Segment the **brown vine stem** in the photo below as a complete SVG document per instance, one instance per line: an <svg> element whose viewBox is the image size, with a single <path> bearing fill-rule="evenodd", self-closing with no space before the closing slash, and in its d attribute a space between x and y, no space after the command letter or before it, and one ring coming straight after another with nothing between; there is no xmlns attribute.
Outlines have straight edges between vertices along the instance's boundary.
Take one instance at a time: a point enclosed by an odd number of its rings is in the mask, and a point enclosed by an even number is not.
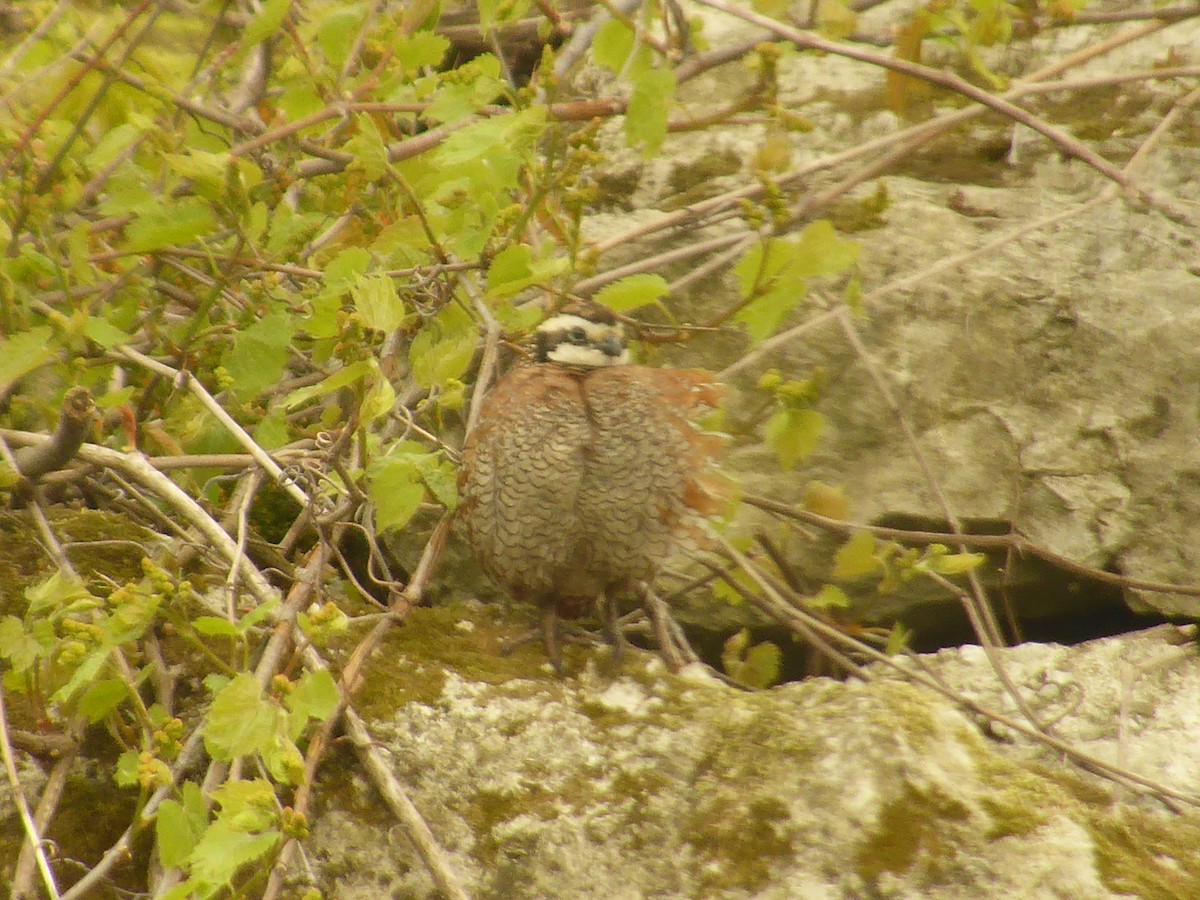
<svg viewBox="0 0 1200 900"><path fill-rule="evenodd" d="M0 165L0 172L6 173L20 154L25 151L46 120L53 112L80 83L89 71L101 64L106 53L147 9L155 2L161 3L163 0L142 0L139 4L127 14L125 18L93 53L84 62L84 67L66 80L62 87L31 122L15 143Z"/></svg>
<svg viewBox="0 0 1200 900"><path fill-rule="evenodd" d="M802 49L808 49L841 56L902 73L954 91L996 111L1042 134L1060 147L1064 152L1081 160L1123 187L1130 188L1131 184L1123 172L1080 141L1003 98L989 93L954 74L846 44L828 40L810 32L800 30L722 0L695 0L700 4L723 12L771 31Z"/></svg>
<svg viewBox="0 0 1200 900"><path fill-rule="evenodd" d="M31 48L36 43L52 28L72 5L73 0L60 0L55 8L41 19L38 23L12 52L5 59L0 65L0 77L7 76Z"/></svg>
<svg viewBox="0 0 1200 900"><path fill-rule="evenodd" d="M1101 11L1079 11L1070 24L1104 24L1152 19L1172 22L1200 16L1200 6L1187 5L1172 7Z"/></svg>
<svg viewBox="0 0 1200 900"><path fill-rule="evenodd" d="M941 133L982 115L988 108L977 105L940 115L932 119L811 162L778 178L779 187L790 187L823 170L834 168L873 152ZM599 256L618 247L667 229L711 223L711 217L735 207L740 200L761 198L763 188L756 184L736 189L670 213L594 244L588 250ZM1046 84L1045 80L1167 27L1167 22L1155 21L1117 34L1066 56L1038 70L1016 84L1001 96L1009 100L1017 99L1028 91L1042 92L1057 89L1056 85ZM607 272L586 281L595 288L614 280ZM649 268L660 264L660 255L643 260ZM679 248L670 252L675 260L683 256L687 248ZM1146 78L1158 78L1158 73L1153 70L1144 74ZM698 250L692 255L700 255L708 250ZM1062 83L1063 90L1071 83Z"/></svg>

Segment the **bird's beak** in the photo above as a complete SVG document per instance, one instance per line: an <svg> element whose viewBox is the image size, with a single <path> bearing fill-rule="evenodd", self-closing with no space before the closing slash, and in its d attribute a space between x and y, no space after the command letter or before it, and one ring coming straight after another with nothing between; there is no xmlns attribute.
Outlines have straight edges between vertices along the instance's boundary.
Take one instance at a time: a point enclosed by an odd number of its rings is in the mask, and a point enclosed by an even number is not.
<svg viewBox="0 0 1200 900"><path fill-rule="evenodd" d="M625 352L625 347L620 335L614 332L607 335L598 345L599 349L606 355L612 357L619 357Z"/></svg>

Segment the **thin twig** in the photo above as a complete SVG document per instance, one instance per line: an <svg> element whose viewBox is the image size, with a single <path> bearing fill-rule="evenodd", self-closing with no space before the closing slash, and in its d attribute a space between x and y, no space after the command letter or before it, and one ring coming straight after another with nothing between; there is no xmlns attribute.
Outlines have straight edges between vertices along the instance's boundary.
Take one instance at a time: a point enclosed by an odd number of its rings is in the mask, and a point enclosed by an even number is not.
<svg viewBox="0 0 1200 900"><path fill-rule="evenodd" d="M282 469L262 447L228 413L189 371L173 368L152 358L129 346L123 346L117 351L120 355L168 379L174 384L186 387L250 454L261 467L270 474L284 491L302 506L306 506L312 501L295 482L286 478Z"/></svg>
<svg viewBox="0 0 1200 900"><path fill-rule="evenodd" d="M855 639L802 610L797 604L786 599L784 593L775 587L752 562L720 535L714 535L724 552L736 561L763 593L751 595L756 606L781 624L798 630L801 624L819 633L832 642L852 649L866 658L895 670L907 681L933 690L966 710L1011 729L1064 755L1083 768L1116 783L1122 783L1159 797L1165 802L1172 800L1191 806L1200 807L1200 794L1182 792L1082 751L1068 741L1046 733L1024 721L993 711L967 696L948 687L944 682L924 672L918 672L866 643Z"/></svg>
<svg viewBox="0 0 1200 900"><path fill-rule="evenodd" d="M49 896L55 900L60 897L55 879L44 850L42 838L26 801L16 768L12 745L9 738L6 706L4 698L4 691L0 689L0 749L6 774L11 788L13 800L17 808L28 844L32 847L43 884Z"/></svg>

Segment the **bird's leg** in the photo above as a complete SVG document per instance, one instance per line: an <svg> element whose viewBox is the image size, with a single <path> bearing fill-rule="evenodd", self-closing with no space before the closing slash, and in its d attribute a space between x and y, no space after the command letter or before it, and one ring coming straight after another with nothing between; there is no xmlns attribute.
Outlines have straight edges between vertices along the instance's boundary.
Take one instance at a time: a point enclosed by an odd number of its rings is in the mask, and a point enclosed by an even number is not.
<svg viewBox="0 0 1200 900"><path fill-rule="evenodd" d="M542 606L542 617L543 641L547 655L552 666L559 675L565 673L561 653L559 629L559 619L556 605L552 602Z"/></svg>
<svg viewBox="0 0 1200 900"><path fill-rule="evenodd" d="M614 671L619 671L623 659L625 647L627 643L618 621L619 617L615 598L612 593L607 591L601 600L601 605L604 633L612 649L612 666Z"/></svg>

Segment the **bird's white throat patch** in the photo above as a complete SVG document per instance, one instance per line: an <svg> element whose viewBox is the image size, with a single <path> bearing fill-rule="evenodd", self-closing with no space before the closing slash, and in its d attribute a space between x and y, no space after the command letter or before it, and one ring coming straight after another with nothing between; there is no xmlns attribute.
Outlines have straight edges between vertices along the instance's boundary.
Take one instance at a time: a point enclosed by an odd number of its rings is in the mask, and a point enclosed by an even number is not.
<svg viewBox="0 0 1200 900"><path fill-rule="evenodd" d="M547 357L548 361L561 365L584 367L602 367L627 364L630 359L628 350L623 350L619 356L612 356L593 345L580 345L569 343L562 343L548 352Z"/></svg>

